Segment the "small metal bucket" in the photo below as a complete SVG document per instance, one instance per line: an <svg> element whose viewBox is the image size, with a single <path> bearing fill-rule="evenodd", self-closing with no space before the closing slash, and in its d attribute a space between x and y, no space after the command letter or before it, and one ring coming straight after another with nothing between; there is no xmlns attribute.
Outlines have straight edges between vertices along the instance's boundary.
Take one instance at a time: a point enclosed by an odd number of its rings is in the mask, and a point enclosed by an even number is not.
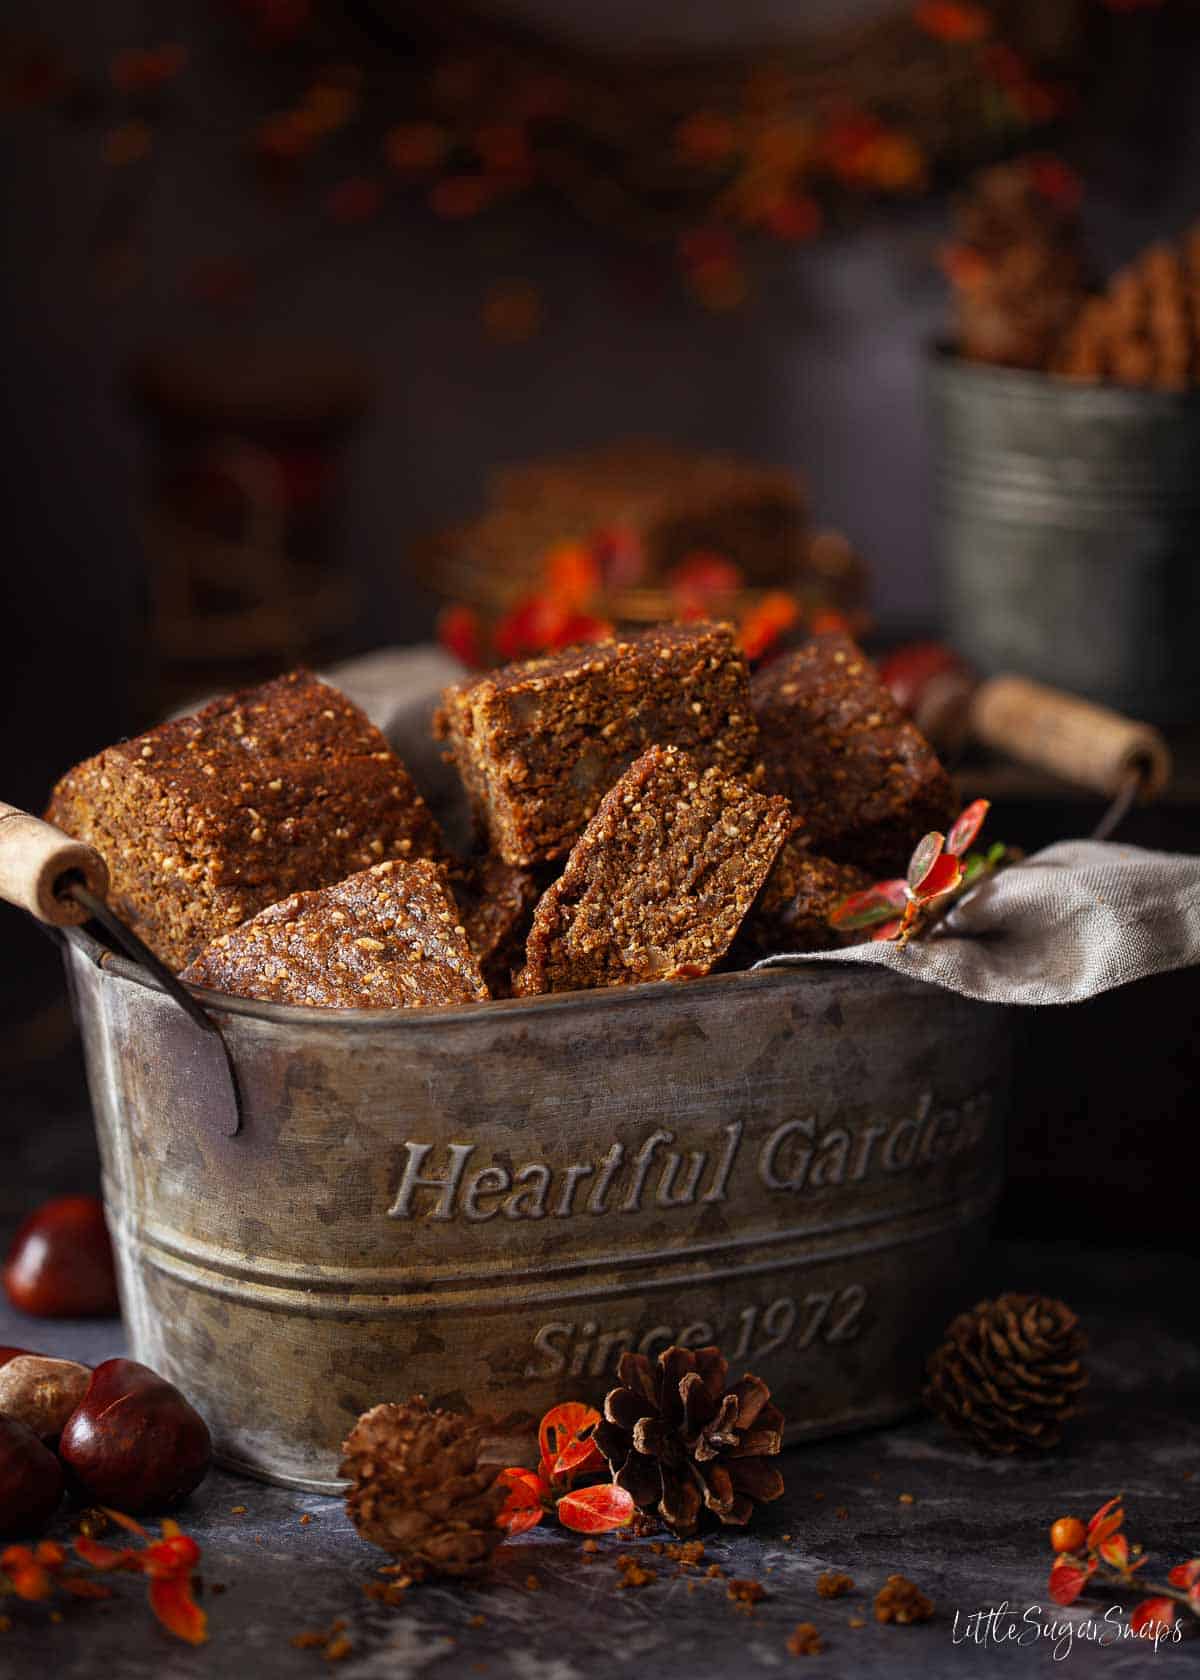
<svg viewBox="0 0 1200 1680"><path fill-rule="evenodd" d="M83 1035L132 1354L178 1383L209 1420L222 1461L274 1482L320 1491L335 1489L339 1443L362 1408L421 1391L440 1404L534 1413L562 1398L601 1398L622 1349L720 1342L736 1371L757 1370L777 1393L795 1439L889 1420L914 1405L931 1340L969 1287L966 1273L1001 1187L1010 1013L876 971L814 967L438 1010L326 1012L199 994L220 1026L237 1079L242 1125L231 1136L199 1068L197 1027L140 969L74 928L65 933L69 982Z"/></svg>
<svg viewBox="0 0 1200 1680"><path fill-rule="evenodd" d="M1200 395L1078 384L1039 373L971 363L939 347L930 357L938 531L949 638L985 675L1018 672L1156 723L1200 718Z"/></svg>

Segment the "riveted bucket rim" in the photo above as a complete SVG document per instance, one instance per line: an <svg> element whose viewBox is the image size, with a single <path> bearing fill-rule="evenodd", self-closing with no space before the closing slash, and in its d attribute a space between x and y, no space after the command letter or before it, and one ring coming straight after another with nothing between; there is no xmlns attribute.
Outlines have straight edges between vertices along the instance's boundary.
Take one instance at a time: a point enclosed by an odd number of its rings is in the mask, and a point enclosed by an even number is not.
<svg viewBox="0 0 1200 1680"><path fill-rule="evenodd" d="M920 993L949 1002L955 995L927 982L872 966L849 971L836 964L815 962L800 966L726 972L688 981L685 986L667 981L589 989L530 998L493 999L486 1002L416 1009L353 1009L285 1004L233 996L190 984L187 989L213 1014L251 1019L282 1026L301 1026L334 1031L345 1027L410 1031L430 1030L461 1022L495 1022L504 1017L521 1021L577 1011L585 1004L616 1009L651 998L678 999L746 983L782 990L802 982L828 985L840 979L898 993ZM137 985L166 998L167 993L145 969L125 956L114 952L80 926L62 929L63 938L102 974Z"/></svg>
<svg viewBox="0 0 1200 1680"><path fill-rule="evenodd" d="M1200 386L1183 392L1121 385L1106 381L1079 381L1037 370L971 360L961 355L951 341L940 337L927 341L926 360L930 371L964 384L989 385L994 389L1003 389L1030 401L1066 408L1094 409L1101 402L1133 416L1151 411L1169 414L1184 412L1200 417Z"/></svg>

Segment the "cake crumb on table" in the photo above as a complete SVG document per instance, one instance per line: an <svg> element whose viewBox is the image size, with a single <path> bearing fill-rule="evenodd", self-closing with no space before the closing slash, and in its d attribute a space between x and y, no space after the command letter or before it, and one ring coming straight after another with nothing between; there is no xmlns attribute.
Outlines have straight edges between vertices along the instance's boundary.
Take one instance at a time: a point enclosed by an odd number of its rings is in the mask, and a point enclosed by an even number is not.
<svg viewBox="0 0 1200 1680"><path fill-rule="evenodd" d="M740 1606L750 1608L764 1600L768 1596L765 1587L757 1580L745 1578L731 1578L727 1586L727 1595L731 1601Z"/></svg>
<svg viewBox="0 0 1200 1680"><path fill-rule="evenodd" d="M616 1560L616 1568L619 1576L618 1587L622 1589L642 1588L657 1580L657 1572L645 1566L635 1554L620 1554Z"/></svg>
<svg viewBox="0 0 1200 1680"><path fill-rule="evenodd" d="M934 1604L913 1582L899 1574L892 1574L876 1595L874 1603L874 1614L877 1622L910 1625L931 1619L934 1613Z"/></svg>

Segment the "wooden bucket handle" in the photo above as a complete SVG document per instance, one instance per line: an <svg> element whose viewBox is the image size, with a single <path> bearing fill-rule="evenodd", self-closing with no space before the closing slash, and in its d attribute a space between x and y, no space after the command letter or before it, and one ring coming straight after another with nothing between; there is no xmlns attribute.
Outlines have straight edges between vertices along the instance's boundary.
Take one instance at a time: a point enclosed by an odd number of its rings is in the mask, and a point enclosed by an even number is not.
<svg viewBox="0 0 1200 1680"><path fill-rule="evenodd" d="M105 861L94 848L75 840L56 827L10 805L0 802L0 898L32 914L37 920L54 927L80 926L90 918L88 909L69 895L71 882L79 880L98 899L106 899L110 879Z"/></svg>
<svg viewBox="0 0 1200 1680"><path fill-rule="evenodd" d="M983 681L970 699L969 732L999 752L1115 799L1136 780L1139 800L1156 798L1168 784L1173 769L1170 749L1157 729L1075 696L1022 677L1005 675Z"/></svg>
<svg viewBox="0 0 1200 1680"><path fill-rule="evenodd" d="M106 903L110 875L103 857L92 846L76 841L55 826L0 801L0 898L33 915L37 920L55 929L80 925L92 919L99 921L131 958L149 972L174 1002L211 1041L217 1072L209 1103L219 1129L231 1137L241 1128L241 1103L235 1071L219 1027L197 998Z"/></svg>

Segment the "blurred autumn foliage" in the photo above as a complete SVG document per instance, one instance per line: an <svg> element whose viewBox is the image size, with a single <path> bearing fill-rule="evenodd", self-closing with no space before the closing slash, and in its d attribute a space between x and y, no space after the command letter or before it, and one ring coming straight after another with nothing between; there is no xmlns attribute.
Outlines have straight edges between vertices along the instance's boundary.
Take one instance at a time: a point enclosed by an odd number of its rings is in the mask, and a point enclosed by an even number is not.
<svg viewBox="0 0 1200 1680"><path fill-rule="evenodd" d="M1169 7L1177 0L921 0L877 18L757 52L609 58L459 6L335 6L324 0L223 0L211 17L225 57L202 53L189 41L131 42L102 65L74 61L70 43L48 40L44 18L25 36L10 34L2 101L11 109L50 108L93 130L128 221L143 169L167 130L202 120L205 78L232 53L244 58L264 108L240 137L203 133L205 143L241 146L256 188L269 196L312 193L330 229L346 232L384 215L392 202L417 196L441 220L469 219L530 192L554 194L594 221L671 246L685 292L714 312L739 308L750 295L747 252L751 244L809 242L867 202L920 194L944 171L1010 150L1078 109L1087 81L1090 37L1131 13ZM520 276L495 282L483 303L483 330L499 344L519 344L537 331L542 307L535 279ZM223 312L243 308L254 287L237 265L213 263L187 283L192 300ZM108 266L132 285L130 265Z"/></svg>

